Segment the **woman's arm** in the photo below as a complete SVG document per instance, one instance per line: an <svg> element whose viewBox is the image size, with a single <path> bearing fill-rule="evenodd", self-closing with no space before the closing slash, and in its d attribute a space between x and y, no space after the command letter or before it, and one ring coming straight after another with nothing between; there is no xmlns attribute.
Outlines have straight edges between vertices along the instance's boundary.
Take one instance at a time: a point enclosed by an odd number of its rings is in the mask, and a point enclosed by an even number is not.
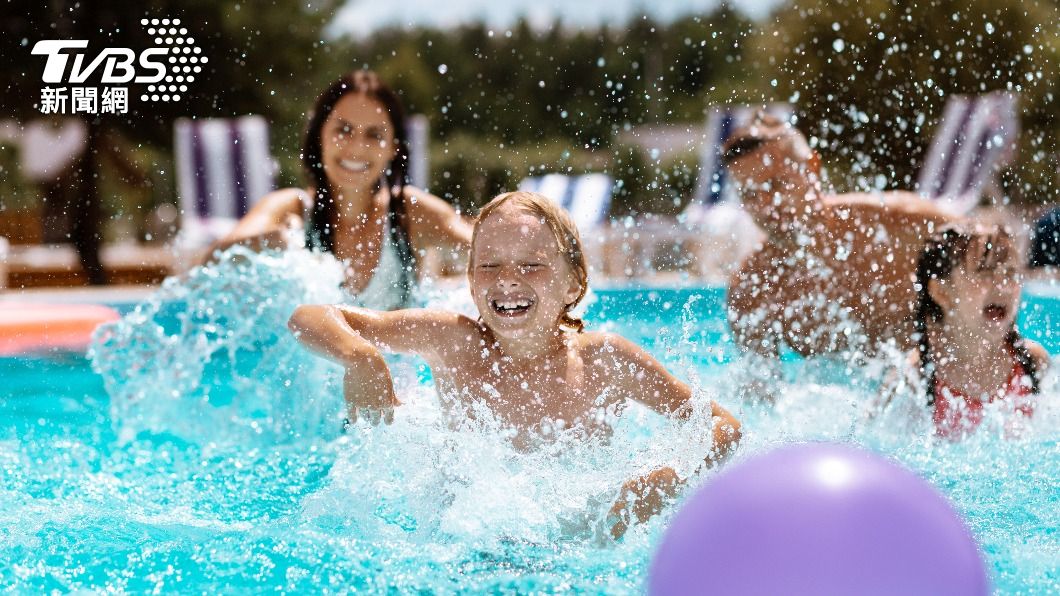
<svg viewBox="0 0 1060 596"><path fill-rule="evenodd" d="M412 187L405 187L406 203L410 217L412 243L418 254L425 251L437 250L441 253L442 261L452 269L461 267L466 261L471 239L472 226L469 220L461 216L449 203L438 197Z"/></svg>
<svg viewBox="0 0 1060 596"><path fill-rule="evenodd" d="M288 188L271 192L264 197L241 219L230 233L212 245L200 264L206 264L213 261L216 253L238 244L248 247L256 251L272 248L286 249L286 233L296 222L300 222L303 209L303 190L295 188Z"/></svg>

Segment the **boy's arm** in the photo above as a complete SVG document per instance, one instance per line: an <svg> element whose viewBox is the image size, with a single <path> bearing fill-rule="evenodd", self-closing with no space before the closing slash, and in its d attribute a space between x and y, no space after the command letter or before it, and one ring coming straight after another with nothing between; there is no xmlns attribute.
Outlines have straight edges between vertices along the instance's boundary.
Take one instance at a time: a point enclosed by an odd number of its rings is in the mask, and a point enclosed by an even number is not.
<svg viewBox="0 0 1060 596"><path fill-rule="evenodd" d="M633 388L637 401L660 413L685 418L690 414L691 388L671 375L662 365L643 349L619 336L611 335L605 340L611 349L603 351L613 359L612 364L626 386ZM611 512L617 519L611 530L613 538L620 538L635 516L637 522L644 522L661 510L666 500L674 497L683 482L670 467L661 467L645 475L626 482L619 499L613 506ZM741 425L735 417L716 402L711 401L713 448L705 458L704 465L711 466L723 460L731 454L741 438Z"/></svg>
<svg viewBox="0 0 1060 596"><path fill-rule="evenodd" d="M363 416L376 425L381 419L389 423L393 418L394 407L401 404L396 397L388 367L380 352L380 348L398 352L414 353L424 356L430 365L440 353L439 347L445 345L444 340L453 336L453 328L461 326L459 315L437 311L413 310L382 312L343 306L321 305L302 305L296 309L288 324L290 329L302 343L314 351L345 366L344 391L350 420Z"/></svg>
<svg viewBox="0 0 1060 596"><path fill-rule="evenodd" d="M612 349L603 351L613 360L610 364L622 379L623 385L633 388L635 399L655 411L665 415L686 418L690 413L689 407L693 393L687 385L673 376L654 358L640 347L617 335L607 335L605 341L607 346ZM740 424L733 415L715 402L711 402L714 425L715 451L711 459L720 460L729 454L740 438Z"/></svg>
<svg viewBox="0 0 1060 596"><path fill-rule="evenodd" d="M302 305L297 308L289 320L288 326L301 342L311 349L325 356L341 362L363 354L363 344L390 352L421 355L431 363L446 350L463 344L456 335L470 335L475 332L474 323L455 313L423 309L409 309L393 311L377 311L343 305Z"/></svg>

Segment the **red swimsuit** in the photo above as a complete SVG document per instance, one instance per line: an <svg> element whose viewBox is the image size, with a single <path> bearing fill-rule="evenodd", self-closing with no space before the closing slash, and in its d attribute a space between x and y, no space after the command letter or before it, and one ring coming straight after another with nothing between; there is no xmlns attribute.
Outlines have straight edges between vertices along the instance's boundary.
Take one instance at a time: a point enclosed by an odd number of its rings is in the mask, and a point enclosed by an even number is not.
<svg viewBox="0 0 1060 596"><path fill-rule="evenodd" d="M978 399L972 399L957 389L947 386L940 377L936 381L933 420L938 435L950 439L956 439L977 429L983 419L983 402ZM990 397L989 404L996 400L1012 398L1017 402L1016 410L1029 418L1033 413L1033 406L1028 398L1032 393L1032 385L1021 364L1014 360L1004 396L995 394Z"/></svg>

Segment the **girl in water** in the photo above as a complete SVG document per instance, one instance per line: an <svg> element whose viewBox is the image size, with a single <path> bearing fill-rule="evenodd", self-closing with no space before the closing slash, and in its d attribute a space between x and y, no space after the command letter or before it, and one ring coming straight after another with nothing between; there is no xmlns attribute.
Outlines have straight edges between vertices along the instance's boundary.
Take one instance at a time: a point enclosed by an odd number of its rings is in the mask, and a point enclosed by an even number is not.
<svg viewBox="0 0 1060 596"><path fill-rule="evenodd" d="M929 239L919 258L916 276L918 299L915 322L917 347L909 352L909 386L920 388L937 436L957 440L976 430L984 420L984 405L1004 402L1016 418L1030 417L1033 412L1033 396L1040 392L1040 383L1050 362L1048 353L1037 343L1021 337L1015 325L1022 287L1019 279L1017 251L1013 237L1003 228L970 228L954 225L944 228Z"/></svg>
<svg viewBox="0 0 1060 596"><path fill-rule="evenodd" d="M611 432L603 412L629 398L665 415L683 417L690 414L692 391L643 350L616 334L583 331L583 323L569 314L587 291L587 271L577 230L567 214L547 198L533 193L517 192L499 195L482 209L474 227L468 276L479 319L437 310L405 310L382 312L346 306L304 305L297 309L288 324L303 344L345 366L345 396L351 418L366 417L373 423L392 420L394 409L401 404L394 392L391 376L380 350L420 355L430 366L444 407L451 416L469 417L475 403L487 403L495 416L514 431L514 446L525 450L546 439L548 427L561 420L589 435ZM616 518L611 532L617 537L623 533L632 516L642 522L660 510L665 499L674 495L681 481L671 468L661 468L627 483L612 511ZM740 439L740 424L728 411L711 401L714 445L708 463L724 458Z"/></svg>
<svg viewBox="0 0 1060 596"><path fill-rule="evenodd" d="M237 244L258 248L286 248L290 230L304 230L305 245L332 254L346 264L346 287L360 303L384 310L407 306L416 280L416 259L430 249L439 249L446 260L461 261L470 241L470 227L447 202L407 184L408 154L404 111L398 96L371 71L363 70L345 75L326 88L317 99L305 136L302 159L310 184L306 189L292 188L278 190L266 195L211 252Z"/></svg>

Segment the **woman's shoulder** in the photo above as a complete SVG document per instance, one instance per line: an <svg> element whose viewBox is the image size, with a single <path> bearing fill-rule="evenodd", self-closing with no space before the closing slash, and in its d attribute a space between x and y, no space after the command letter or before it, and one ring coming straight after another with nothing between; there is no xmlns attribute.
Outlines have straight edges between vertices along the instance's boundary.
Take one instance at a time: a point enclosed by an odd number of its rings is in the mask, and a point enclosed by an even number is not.
<svg viewBox="0 0 1060 596"><path fill-rule="evenodd" d="M410 185L402 186L402 191L409 213L415 217L429 218L434 217L443 217L447 218L456 215L456 211L452 205L443 199L424 190Z"/></svg>
<svg viewBox="0 0 1060 596"><path fill-rule="evenodd" d="M311 203L311 195L306 189L294 187L289 187L272 191L263 196L259 201L259 205L263 208L273 211L294 213L300 215Z"/></svg>

